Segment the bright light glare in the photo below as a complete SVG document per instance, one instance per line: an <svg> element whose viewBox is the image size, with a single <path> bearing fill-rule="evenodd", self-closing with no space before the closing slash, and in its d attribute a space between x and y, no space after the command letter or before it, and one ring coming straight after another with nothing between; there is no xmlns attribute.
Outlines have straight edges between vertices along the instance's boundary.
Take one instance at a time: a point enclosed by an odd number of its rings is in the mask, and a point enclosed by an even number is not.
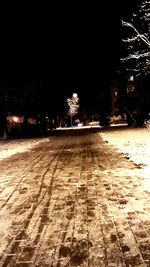
<svg viewBox="0 0 150 267"><path fill-rule="evenodd" d="M73 93L73 97L76 98L77 98L77 93Z"/></svg>
<svg viewBox="0 0 150 267"><path fill-rule="evenodd" d="M14 116L13 119L14 122L18 122L19 120L19 118Z"/></svg>

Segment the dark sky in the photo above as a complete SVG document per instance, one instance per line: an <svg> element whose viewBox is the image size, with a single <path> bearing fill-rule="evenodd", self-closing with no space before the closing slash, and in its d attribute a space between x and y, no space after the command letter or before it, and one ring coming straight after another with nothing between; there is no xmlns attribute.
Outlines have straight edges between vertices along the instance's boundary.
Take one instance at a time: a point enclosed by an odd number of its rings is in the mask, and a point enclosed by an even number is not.
<svg viewBox="0 0 150 267"><path fill-rule="evenodd" d="M46 84L50 94L56 96L69 96L74 90L78 91L82 98L86 94L85 101L92 96L93 92L97 98L99 92L109 87L109 82L113 74L119 66L120 50L120 40L121 36L120 29L120 18L131 15L134 6L137 1L132 1L124 0L119 4L116 2L109 4L108 1L100 1L97 5L91 3L83 5L74 3L68 4L56 4L56 6L41 5L29 6L13 6L13 11L9 6L9 12L6 8L6 14L1 19L0 33L1 37L0 48L0 83L7 83L14 86L18 83L21 85L27 81L37 81L41 83Z"/></svg>

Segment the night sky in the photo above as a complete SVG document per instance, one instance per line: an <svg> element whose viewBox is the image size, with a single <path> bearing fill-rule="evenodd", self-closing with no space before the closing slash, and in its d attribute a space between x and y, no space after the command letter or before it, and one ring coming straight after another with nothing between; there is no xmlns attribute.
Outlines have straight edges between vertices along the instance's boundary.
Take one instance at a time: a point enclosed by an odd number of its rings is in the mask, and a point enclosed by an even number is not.
<svg viewBox="0 0 150 267"><path fill-rule="evenodd" d="M17 6L4 11L6 14L1 18L0 69L0 83L15 87L19 89L23 84L32 82L36 84L40 84L40 88L43 86L52 99L57 100L60 104L65 97L69 97L76 90L79 94L83 107L98 105L99 96L108 92L110 86L110 82L114 74L120 65L121 43L121 32L120 17L129 17L138 1L132 1L125 0L118 4L117 1L110 5L107 0L104 4L102 0L97 5L91 3L83 5L74 3L68 4L58 4L55 6L38 5L32 6ZM40 90L38 85L36 90Z"/></svg>

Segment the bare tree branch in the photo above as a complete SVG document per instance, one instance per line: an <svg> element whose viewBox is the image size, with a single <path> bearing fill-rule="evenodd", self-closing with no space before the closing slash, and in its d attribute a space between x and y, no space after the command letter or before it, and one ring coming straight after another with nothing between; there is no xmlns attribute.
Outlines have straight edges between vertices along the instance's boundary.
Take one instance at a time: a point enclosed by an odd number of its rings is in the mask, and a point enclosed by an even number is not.
<svg viewBox="0 0 150 267"><path fill-rule="evenodd" d="M139 54L130 54L125 58L121 58L121 61L126 61L132 59L138 59L143 57L147 57L150 56L150 52L146 52L146 53L141 54L143 53Z"/></svg>
<svg viewBox="0 0 150 267"><path fill-rule="evenodd" d="M150 47L150 42L146 36L142 34L140 34L138 30L133 26L134 25L130 23L123 20L122 21L122 26L124 26L132 28L136 33L137 34L136 37L129 39L126 40L130 41L128 40L135 41L136 39L140 39L144 42Z"/></svg>
<svg viewBox="0 0 150 267"><path fill-rule="evenodd" d="M149 74L150 72L150 38L149 40L150 33L149 35L150 29L150 1L143 0L141 4L137 7L137 12L132 15L132 17L131 22L126 21L121 19L122 27L125 28L124 34L124 38L122 40L125 49L123 50L126 55L121 58L121 62L125 63L125 67L128 72L129 68L135 75L139 75L143 73L145 75Z"/></svg>

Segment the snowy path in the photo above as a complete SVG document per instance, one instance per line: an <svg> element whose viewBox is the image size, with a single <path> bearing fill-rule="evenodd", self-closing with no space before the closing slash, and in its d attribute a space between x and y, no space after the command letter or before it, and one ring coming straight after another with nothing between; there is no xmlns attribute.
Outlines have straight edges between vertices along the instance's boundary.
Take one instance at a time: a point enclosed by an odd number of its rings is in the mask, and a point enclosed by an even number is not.
<svg viewBox="0 0 150 267"><path fill-rule="evenodd" d="M32 153L20 153L0 161L0 244L0 267L7 267L56 267L79 266L83 267L116 266L124 267L128 266L145 267L150 265L149 253L150 243L150 178L143 178L143 168L128 159L124 154L116 152L110 142L124 133L103 132L79 131L74 134L64 133L64 135L46 139L36 140L30 140L28 150L32 147ZM111 136L109 143L101 139L104 134L107 139ZM7 142L7 149L11 148L11 142ZM22 139L23 148L26 142ZM19 146L15 140L14 145Z"/></svg>

